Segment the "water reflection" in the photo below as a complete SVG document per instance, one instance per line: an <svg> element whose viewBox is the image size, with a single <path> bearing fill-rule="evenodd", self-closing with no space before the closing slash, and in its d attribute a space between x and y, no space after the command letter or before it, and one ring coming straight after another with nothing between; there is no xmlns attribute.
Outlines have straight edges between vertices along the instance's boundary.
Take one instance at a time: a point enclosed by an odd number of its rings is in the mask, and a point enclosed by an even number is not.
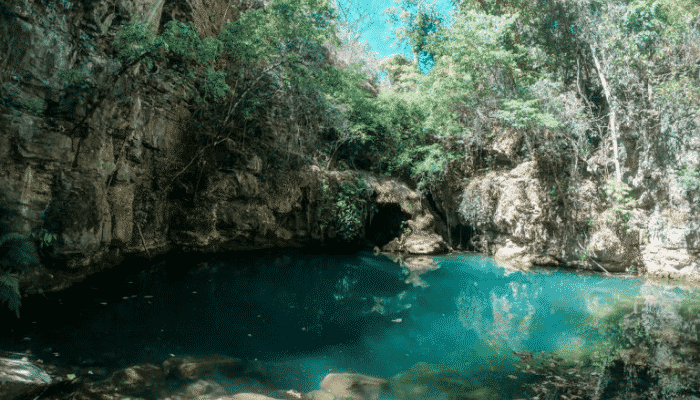
<svg viewBox="0 0 700 400"><path fill-rule="evenodd" d="M50 362L84 365L87 360L108 370L138 363L161 362L172 354L220 354L249 359L259 359L274 365L296 366L280 384L302 391L315 390L327 373L352 371L386 378L394 376L416 384L433 379L436 385L448 386L461 379L465 390L479 389L473 380L500 390L502 396L507 385L514 387L523 376L515 371L516 351L554 351L561 355L582 359L613 344L611 319L618 322L629 313L654 310L655 318L640 318L673 346L674 329L665 330L659 324L681 324L677 303L699 296L694 291L655 285L636 278L610 277L553 270L533 272L512 271L499 266L486 256L461 254L433 258L440 268L422 267L425 272L419 278L385 256L363 253L352 255L313 255L289 252L208 262L187 271L176 271L179 266L164 264L151 271L97 289L98 297L90 304L79 306L59 321L17 334L31 338L30 343L15 344L6 350L18 350L28 346Z"/></svg>

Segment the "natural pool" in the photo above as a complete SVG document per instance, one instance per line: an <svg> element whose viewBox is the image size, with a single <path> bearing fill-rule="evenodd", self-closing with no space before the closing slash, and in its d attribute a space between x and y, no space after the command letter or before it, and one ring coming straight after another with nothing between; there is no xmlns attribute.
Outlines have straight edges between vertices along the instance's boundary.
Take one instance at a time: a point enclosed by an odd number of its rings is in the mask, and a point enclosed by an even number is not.
<svg viewBox="0 0 700 400"><path fill-rule="evenodd" d="M354 372L387 378L403 373L405 380L443 370L440 390L466 391L488 386L504 398L525 397L520 386L530 376L516 371L517 351L543 351L573 358L589 355L595 350L606 352L614 335L606 320L623 310L636 311L643 307L661 307L659 312L677 313L679 303L700 300L700 291L646 282L642 278L575 273L561 270L511 271L496 264L491 258L473 254L455 254L431 258L438 267L410 280L408 270L386 256L365 252L349 255L310 254L290 251L254 254L201 263L188 270L167 261L149 271L118 281L88 283L91 300L62 300L28 305L21 325L10 332L0 350L29 351L51 364L81 366L97 377L132 364L149 362L158 364L173 354L219 354L257 360L284 371L269 389L315 390L328 372ZM220 377L220 383L230 391L260 391L260 386L252 387ZM454 374L462 387L445 389L444 371Z"/></svg>

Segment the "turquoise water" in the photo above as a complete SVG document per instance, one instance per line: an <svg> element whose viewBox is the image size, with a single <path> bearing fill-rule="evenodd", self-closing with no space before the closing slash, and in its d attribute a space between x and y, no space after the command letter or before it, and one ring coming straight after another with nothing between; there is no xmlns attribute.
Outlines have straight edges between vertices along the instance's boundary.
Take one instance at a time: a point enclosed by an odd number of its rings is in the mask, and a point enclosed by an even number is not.
<svg viewBox="0 0 700 400"><path fill-rule="evenodd" d="M639 278L612 277L555 270L524 272L501 268L489 257L464 253L433 258L440 268L421 275L426 285L415 286L407 282L406 270L385 256L365 252L352 255L332 255L283 252L209 261L186 271L165 262L150 271L118 281L90 283L95 300L66 300L47 314L62 315L58 322L37 311L44 305L27 306L30 319L36 323L15 332L2 349L23 351L26 347L49 362L67 365L86 365L106 371L140 362L161 362L172 354L220 354L262 361L286 371L276 385L306 392L315 389L328 372L356 372L387 378L406 371L442 370L472 376L482 385L494 387L504 396L517 388L524 377L514 371L515 351L553 351L572 358L610 339L609 327L600 322L621 307L634 307L641 297L668 305L699 296L698 292L670 286L652 285ZM229 383L230 390L246 390L242 387Z"/></svg>

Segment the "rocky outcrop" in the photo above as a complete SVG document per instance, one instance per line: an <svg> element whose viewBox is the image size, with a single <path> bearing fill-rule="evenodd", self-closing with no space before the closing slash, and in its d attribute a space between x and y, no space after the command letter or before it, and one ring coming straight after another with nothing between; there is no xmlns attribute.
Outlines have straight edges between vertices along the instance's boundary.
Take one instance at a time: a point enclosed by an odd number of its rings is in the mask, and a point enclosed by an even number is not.
<svg viewBox="0 0 700 400"><path fill-rule="evenodd" d="M384 219L405 223L411 230L389 250L425 254L445 249L442 239L434 233L436 223L418 193L391 179L328 171L309 165L282 171L253 149L241 152L230 139L208 159L194 162L198 147L187 104L177 96L173 84L157 79L142 67L117 74L110 47L118 29L118 21L134 21L148 17L157 25L162 20L196 21L211 13L234 18L246 9L265 6L262 2L237 2L235 8L223 3L157 1L112 1L79 6L68 2L11 2L0 7L0 153L0 234L42 232L57 235L52 243L39 243L42 261L49 269L37 268L20 273L20 285L25 293L59 290L128 258L149 258L172 251L224 251L339 243L361 243L371 230L373 243L383 245L401 235L403 231L379 233ZM88 84L107 82L106 89L83 91L61 79L59 71L77 70ZM370 186L358 196L346 190L345 181L365 180ZM215 35L211 23L196 25L202 35Z"/></svg>
<svg viewBox="0 0 700 400"><path fill-rule="evenodd" d="M341 374L333 373L325 376L321 384L322 389L336 398L350 399L355 400L374 400L380 397L381 394L389 390L389 383L387 380L360 374Z"/></svg>
<svg viewBox="0 0 700 400"><path fill-rule="evenodd" d="M517 162L516 154L509 150L514 139L500 139L491 147L495 157L501 153L512 156L513 166L503 166L496 171L452 173L457 176L447 184L432 191L439 210L448 216L447 221L453 226L464 226L472 233L469 238L471 248L491 254L502 264L524 269L532 265L573 267L609 272L639 271L654 276L700 280L700 230L697 188L700 184L697 176L683 177L677 166L660 167L649 161L646 169L637 166L636 174L631 162L623 163L626 172L623 185L606 179L599 161L606 159L597 153L590 157L588 171L568 180L564 185L543 171L536 160ZM700 164L700 148L689 146L677 159L685 164L684 170L694 171ZM566 193L559 192L566 185Z"/></svg>
<svg viewBox="0 0 700 400"><path fill-rule="evenodd" d="M161 365L149 364L138 364L119 369L103 379L97 379L89 367L69 372L50 365L43 369L25 359L0 358L0 377L4 383L0 388L4 400L21 400L32 394L43 398L119 400L129 398L146 398L160 400L271 400L279 399L298 400L373 400L392 398L404 400L453 398L468 399L479 399L490 398L491 389L472 376L442 366L423 363L415 364L412 368L387 379L355 373L329 373L320 381L319 389L304 393L276 382L280 379L269 379L273 376L289 378L295 374L307 375L300 366L293 366L290 362L266 365L257 361L246 361L224 356L186 356L172 356ZM252 375L250 371L261 369L270 371L270 376Z"/></svg>
<svg viewBox="0 0 700 400"><path fill-rule="evenodd" d="M27 355L17 354L3 354L0 358L0 397L4 399L9 399L33 397L45 391L48 386L54 383L54 379L37 363L28 359Z"/></svg>
<svg viewBox="0 0 700 400"><path fill-rule="evenodd" d="M400 252L415 255L437 254L445 251L449 248L442 236L436 233L440 231L442 222L429 208L420 194L412 190L405 184L392 179L382 178L368 178L376 197L374 202L380 210L384 210L388 213L392 213L399 215L392 220L394 224L399 223L396 237L382 246L382 250L389 252ZM380 221L378 229L385 233L390 232L397 227L391 227L391 222L386 223L382 218L376 218Z"/></svg>

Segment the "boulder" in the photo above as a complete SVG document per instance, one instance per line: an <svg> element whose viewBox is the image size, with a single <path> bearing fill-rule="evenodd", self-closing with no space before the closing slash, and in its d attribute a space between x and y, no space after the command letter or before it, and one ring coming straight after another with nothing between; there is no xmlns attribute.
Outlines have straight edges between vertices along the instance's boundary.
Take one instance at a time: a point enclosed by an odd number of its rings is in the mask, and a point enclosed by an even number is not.
<svg viewBox="0 0 700 400"><path fill-rule="evenodd" d="M474 390L464 394L461 394L456 397L456 400L500 400L501 397L491 388L479 388L481 389Z"/></svg>
<svg viewBox="0 0 700 400"><path fill-rule="evenodd" d="M421 274L439 269L439 265L432 258L424 256L412 256L400 259L401 264L404 269L404 274L408 275L405 281L406 284L411 284L415 287L426 287L429 285L420 276Z"/></svg>
<svg viewBox="0 0 700 400"><path fill-rule="evenodd" d="M504 245L498 247L494 255L494 258L498 264L507 268L518 269L528 269L532 264L533 255L528 250L527 246L518 246L508 239Z"/></svg>
<svg viewBox="0 0 700 400"><path fill-rule="evenodd" d="M48 386L53 383L53 379L39 365L32 362L26 357L18 355L15 357L0 357L0 398L7 400L25 398L33 398L44 390Z"/></svg>
<svg viewBox="0 0 700 400"><path fill-rule="evenodd" d="M181 396L180 397L184 400L214 400L229 393L220 384L206 380L199 380L186 386Z"/></svg>
<svg viewBox="0 0 700 400"><path fill-rule="evenodd" d="M469 376L442 366L420 362L411 367L409 370L399 373L390 379L392 389L396 397L405 400L444 399L447 398L455 398L458 394L477 389L480 385L477 380Z"/></svg>
<svg viewBox="0 0 700 400"><path fill-rule="evenodd" d="M335 400L335 396L323 390L316 390L306 394L306 397L310 400Z"/></svg>
<svg viewBox="0 0 700 400"><path fill-rule="evenodd" d="M165 374L177 377L182 379L195 380L200 379L204 374L218 373L225 375L232 373L238 374L244 371L246 367L246 362L237 358L219 355L207 355L205 356L175 356L163 362L163 370Z"/></svg>
<svg viewBox="0 0 700 400"><path fill-rule="evenodd" d="M407 236L404 241L402 246L400 246L400 250L413 255L424 255L441 253L447 250L447 245L442 237L436 233L430 232L418 231Z"/></svg>
<svg viewBox="0 0 700 400"><path fill-rule="evenodd" d="M219 397L219 398L215 400L278 400L278 399L255 393L239 393L234 395L230 396Z"/></svg>
<svg viewBox="0 0 700 400"><path fill-rule="evenodd" d="M383 393L389 389L389 384L387 380L360 374L344 373L333 373L325 376L321 384L322 389L336 397L347 399L360 400L377 400Z"/></svg>
<svg viewBox="0 0 700 400"><path fill-rule="evenodd" d="M162 369L158 366L150 364L139 365L131 366L117 371L112 374L111 381L113 385L119 392L140 395L146 395L152 393L164 384L165 380L165 376Z"/></svg>

